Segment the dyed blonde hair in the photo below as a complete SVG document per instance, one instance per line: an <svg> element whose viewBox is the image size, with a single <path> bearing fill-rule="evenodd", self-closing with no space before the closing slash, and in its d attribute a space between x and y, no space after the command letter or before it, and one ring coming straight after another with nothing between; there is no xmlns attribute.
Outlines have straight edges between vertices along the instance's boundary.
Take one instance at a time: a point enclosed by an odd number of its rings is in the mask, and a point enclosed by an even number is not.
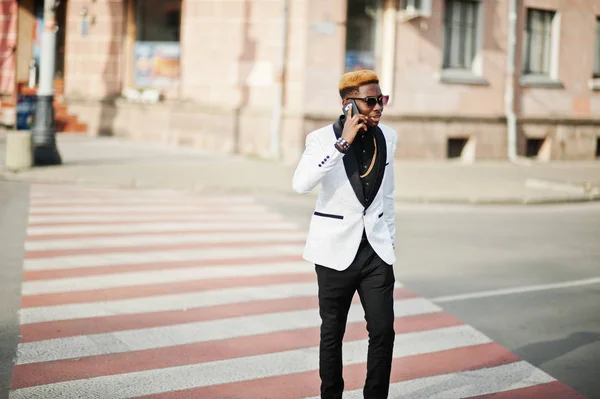
<svg viewBox="0 0 600 399"><path fill-rule="evenodd" d="M342 98L344 98L350 93L357 91L361 86L374 83L379 84L379 79L377 75L374 71L370 70L357 70L359 71L354 71L343 74L340 80L339 85L339 93Z"/></svg>

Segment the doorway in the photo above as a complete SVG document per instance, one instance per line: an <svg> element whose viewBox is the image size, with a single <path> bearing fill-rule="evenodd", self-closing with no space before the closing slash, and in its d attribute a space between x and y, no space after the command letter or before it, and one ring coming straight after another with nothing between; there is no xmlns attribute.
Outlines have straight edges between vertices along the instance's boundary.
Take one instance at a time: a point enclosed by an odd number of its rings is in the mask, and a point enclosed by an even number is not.
<svg viewBox="0 0 600 399"><path fill-rule="evenodd" d="M44 23L43 13L44 7L44 0L18 0L18 32L16 74L16 84L18 94L35 94L39 80L41 41ZM61 87L64 80L66 13L66 0L60 0L56 12L56 21L59 28L57 32L55 62L55 87Z"/></svg>
<svg viewBox="0 0 600 399"><path fill-rule="evenodd" d="M64 80L65 66L65 60L66 26L66 0L60 0L58 7L56 11L56 21L58 28L56 39L56 54L55 79L59 79Z"/></svg>

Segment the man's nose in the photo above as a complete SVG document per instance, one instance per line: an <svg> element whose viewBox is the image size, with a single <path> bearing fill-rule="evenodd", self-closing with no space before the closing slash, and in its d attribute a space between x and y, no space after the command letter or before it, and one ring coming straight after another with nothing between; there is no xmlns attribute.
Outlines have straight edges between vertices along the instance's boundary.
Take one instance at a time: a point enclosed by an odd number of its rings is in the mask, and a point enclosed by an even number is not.
<svg viewBox="0 0 600 399"><path fill-rule="evenodd" d="M382 103L378 102L377 101L373 109L374 110L379 111L383 110L383 106Z"/></svg>

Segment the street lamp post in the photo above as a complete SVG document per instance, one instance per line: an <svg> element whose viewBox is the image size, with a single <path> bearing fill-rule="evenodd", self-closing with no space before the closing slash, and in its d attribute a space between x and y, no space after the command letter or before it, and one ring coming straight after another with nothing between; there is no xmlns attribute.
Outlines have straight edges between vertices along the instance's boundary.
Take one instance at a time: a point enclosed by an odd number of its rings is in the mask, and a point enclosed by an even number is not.
<svg viewBox="0 0 600 399"><path fill-rule="evenodd" d="M56 145L55 118L53 104L54 96L53 86L55 70L56 38L56 33L58 29L55 17L55 11L58 4L57 0L45 0L44 5L44 26L42 37L40 63L40 75L34 124L32 131L32 137L33 165L55 165L63 163Z"/></svg>

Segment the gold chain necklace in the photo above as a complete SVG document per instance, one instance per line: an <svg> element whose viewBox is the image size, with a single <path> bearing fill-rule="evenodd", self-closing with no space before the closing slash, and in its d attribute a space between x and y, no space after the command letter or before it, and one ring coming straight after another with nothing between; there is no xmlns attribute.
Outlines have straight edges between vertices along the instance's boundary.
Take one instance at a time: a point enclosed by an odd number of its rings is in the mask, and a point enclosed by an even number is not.
<svg viewBox="0 0 600 399"><path fill-rule="evenodd" d="M374 133L373 135L374 151L374 152L371 163L367 171L362 175L360 175L360 178L363 178L369 175L371 172L375 163L377 156L377 145Z"/></svg>

